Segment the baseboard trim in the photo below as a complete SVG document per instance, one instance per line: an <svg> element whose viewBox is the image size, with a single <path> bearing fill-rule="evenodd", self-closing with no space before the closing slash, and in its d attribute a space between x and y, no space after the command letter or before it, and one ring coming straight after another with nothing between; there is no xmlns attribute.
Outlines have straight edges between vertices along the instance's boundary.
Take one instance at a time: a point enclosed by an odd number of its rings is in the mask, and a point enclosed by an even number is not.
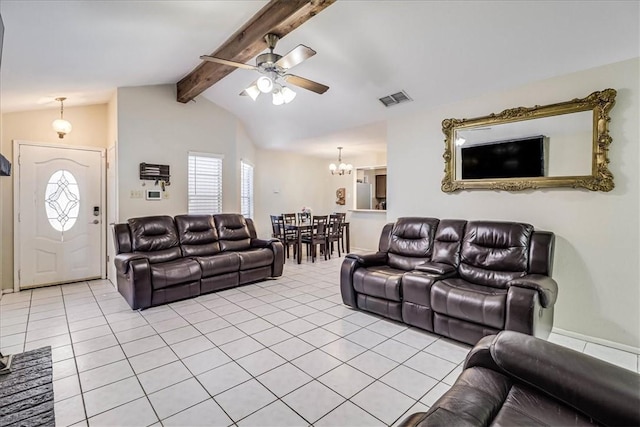
<svg viewBox="0 0 640 427"><path fill-rule="evenodd" d="M582 334L554 327L553 327L551 332L555 333L573 338L579 339L588 342L605 346L624 351L640 355L640 348L631 346L600 338Z"/></svg>
<svg viewBox="0 0 640 427"><path fill-rule="evenodd" d="M2 299L2 295L12 293L14 292L13 289L0 289L0 300Z"/></svg>

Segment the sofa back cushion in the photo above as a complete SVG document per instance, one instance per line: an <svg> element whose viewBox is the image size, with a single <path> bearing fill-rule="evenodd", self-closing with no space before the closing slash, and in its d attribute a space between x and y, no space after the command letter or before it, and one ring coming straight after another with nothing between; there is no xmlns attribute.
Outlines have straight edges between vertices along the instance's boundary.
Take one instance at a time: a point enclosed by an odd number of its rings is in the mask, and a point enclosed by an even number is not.
<svg viewBox="0 0 640 427"><path fill-rule="evenodd" d="M175 217L175 221L182 250L183 256L206 256L213 255L221 251L213 216L209 215L179 215Z"/></svg>
<svg viewBox="0 0 640 427"><path fill-rule="evenodd" d="M129 227L131 231L132 248L133 252L143 254L148 258L150 263L167 262L181 257L178 236L174 221L170 216L150 216L148 217L133 218L128 220Z"/></svg>
<svg viewBox="0 0 640 427"><path fill-rule="evenodd" d="M416 266L422 263L430 260L433 247L433 241L435 233L439 220L435 218L404 217L397 220L391 232L388 251L388 265L394 268L405 270L412 270Z"/></svg>
<svg viewBox="0 0 640 427"><path fill-rule="evenodd" d="M460 277L472 283L500 288L504 288L508 281L527 274L529 259L529 248L533 229L532 225L520 223L490 221L472 221L467 223L461 250L461 257L459 269Z"/></svg>
<svg viewBox="0 0 640 427"><path fill-rule="evenodd" d="M222 251L244 250L250 248L251 234L244 217L240 214L219 214L214 215L214 219L218 234L220 247Z"/></svg>
<svg viewBox="0 0 640 427"><path fill-rule="evenodd" d="M460 262L460 254L462 242L467 221L463 220L444 219L439 222L434 238L432 257L431 260L437 263L442 263L451 265L457 268Z"/></svg>

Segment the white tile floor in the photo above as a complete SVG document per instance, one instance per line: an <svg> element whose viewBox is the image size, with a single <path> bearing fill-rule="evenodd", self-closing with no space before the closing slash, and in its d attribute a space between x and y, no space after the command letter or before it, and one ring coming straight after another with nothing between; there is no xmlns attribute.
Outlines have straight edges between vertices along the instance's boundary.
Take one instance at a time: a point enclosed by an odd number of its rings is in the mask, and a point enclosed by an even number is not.
<svg viewBox="0 0 640 427"><path fill-rule="evenodd" d="M349 309L340 301L338 273L343 257L327 261L287 263L283 277L138 312L132 310L107 280L57 286L4 295L0 302L0 347L3 353L16 353L48 345L53 347L56 425L61 426L147 426L212 426L372 426L396 424L410 413L426 410L455 381L469 346L371 315ZM637 355L554 334L550 340L639 372Z"/></svg>

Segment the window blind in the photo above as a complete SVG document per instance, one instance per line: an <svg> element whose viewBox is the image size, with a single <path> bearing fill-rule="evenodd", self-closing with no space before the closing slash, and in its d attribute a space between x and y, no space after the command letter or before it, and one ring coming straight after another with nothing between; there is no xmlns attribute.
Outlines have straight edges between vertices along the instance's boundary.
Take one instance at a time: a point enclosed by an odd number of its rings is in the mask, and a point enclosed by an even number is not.
<svg viewBox="0 0 640 427"><path fill-rule="evenodd" d="M222 165L223 157L215 154L199 153L192 153L190 152L188 156L188 212L191 214L214 214L222 212Z"/></svg>
<svg viewBox="0 0 640 427"><path fill-rule="evenodd" d="M253 218L254 210L254 202L253 179L253 166L241 160L241 211L242 215L249 218Z"/></svg>

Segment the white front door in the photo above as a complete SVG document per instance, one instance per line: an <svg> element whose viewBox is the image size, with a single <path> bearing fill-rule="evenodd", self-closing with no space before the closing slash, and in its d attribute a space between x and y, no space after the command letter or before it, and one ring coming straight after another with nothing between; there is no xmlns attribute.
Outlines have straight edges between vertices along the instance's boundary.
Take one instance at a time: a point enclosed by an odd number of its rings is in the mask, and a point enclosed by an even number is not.
<svg viewBox="0 0 640 427"><path fill-rule="evenodd" d="M102 203L103 199L104 151L100 149L78 149L21 143L17 143L18 151L17 197L16 256L16 278L19 288L28 288L43 285L69 282L102 277L104 269L102 262L104 249L103 214Z"/></svg>

